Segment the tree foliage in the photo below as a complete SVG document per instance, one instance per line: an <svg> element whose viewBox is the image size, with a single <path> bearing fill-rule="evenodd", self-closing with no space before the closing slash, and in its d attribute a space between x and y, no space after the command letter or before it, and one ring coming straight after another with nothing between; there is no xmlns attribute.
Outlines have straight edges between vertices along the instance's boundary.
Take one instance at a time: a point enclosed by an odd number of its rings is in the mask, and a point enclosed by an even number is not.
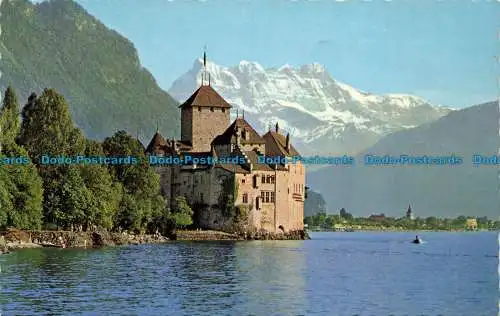
<svg viewBox="0 0 500 316"><path fill-rule="evenodd" d="M353 219L353 215L349 213L343 208L341 208L341 210L339 212L340 218L346 220L351 220Z"/></svg>
<svg viewBox="0 0 500 316"><path fill-rule="evenodd" d="M182 228L191 225L193 222L192 217L194 213L184 197L177 197L175 200L175 206L169 215L169 219L173 222L176 227L180 227Z"/></svg>
<svg viewBox="0 0 500 316"><path fill-rule="evenodd" d="M386 217L382 218L346 217L343 211L344 217L334 214L319 213L313 216L305 217L304 222L311 228L317 228L327 230L335 229L336 225L348 227L359 227L369 229L385 229L418 230L463 230L467 228L466 223L468 218L464 216L459 216L453 219L432 217L409 219L405 217L401 218ZM500 221L494 221L484 217L479 217L477 221L479 229L500 230Z"/></svg>
<svg viewBox="0 0 500 316"><path fill-rule="evenodd" d="M0 157L0 227L12 226L24 229L39 229L42 223L42 198L43 194L42 181L35 166L30 162L27 151L15 142L18 135L20 123L19 116L19 107L15 91L10 86L5 92L0 111L0 125L2 132L0 136L1 150ZM7 163L7 159L16 159L17 161Z"/></svg>
<svg viewBox="0 0 500 316"><path fill-rule="evenodd" d="M165 203L160 193L160 182L159 175L148 165L143 146L137 140L133 138L124 131L118 131L111 137L106 138L103 143L103 151L105 156L125 158L133 156L137 161L130 160L130 164L109 165L109 171L114 182L119 182L122 186L122 197L118 212L116 216L116 221L121 229L129 229L137 231L144 231L151 225L154 220L159 218L164 213Z"/></svg>
<svg viewBox="0 0 500 316"><path fill-rule="evenodd" d="M74 124L65 98L54 89L47 89L39 96L32 94L22 111L22 124L17 129L13 117L20 118L9 113L17 107L13 103L16 99L13 89L9 88L6 92L6 96L0 117L3 126L9 126L9 136L2 136L2 142L6 144L2 149L4 155L10 157L26 156L31 158L34 162L27 165L8 164L0 169L0 227L11 226L22 228L38 229L43 223L47 227L54 226L61 229L84 230L98 228L113 230L123 229L143 232L162 226L161 221L167 221L169 212L160 193L159 176L147 163L142 144L122 130L101 143L87 138ZM47 164L43 156L74 158L79 156L90 157L119 157L134 156L137 160L130 160L130 164L81 163L65 163Z"/></svg>

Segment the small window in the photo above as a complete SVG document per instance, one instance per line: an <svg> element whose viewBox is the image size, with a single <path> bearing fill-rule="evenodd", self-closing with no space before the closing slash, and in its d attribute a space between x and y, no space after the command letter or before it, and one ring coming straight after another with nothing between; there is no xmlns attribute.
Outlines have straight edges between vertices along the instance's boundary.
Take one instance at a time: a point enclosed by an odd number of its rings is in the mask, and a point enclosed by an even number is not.
<svg viewBox="0 0 500 316"><path fill-rule="evenodd" d="M264 192L266 193L265 196L265 202L268 203L270 202L270 192Z"/></svg>
<svg viewBox="0 0 500 316"><path fill-rule="evenodd" d="M261 183L262 181L262 183L266 183L266 179L265 175L262 175Z"/></svg>
<svg viewBox="0 0 500 316"><path fill-rule="evenodd" d="M271 181L271 177L269 174L266 178L266 183L273 183Z"/></svg>
<svg viewBox="0 0 500 316"><path fill-rule="evenodd" d="M265 200L265 192L263 191L261 191L261 199L263 203Z"/></svg>
<svg viewBox="0 0 500 316"><path fill-rule="evenodd" d="M248 204L248 194L246 193L244 193L242 197L243 202L244 204Z"/></svg>
<svg viewBox="0 0 500 316"><path fill-rule="evenodd" d="M225 113L225 109L223 107L222 109L222 113Z"/></svg>
<svg viewBox="0 0 500 316"><path fill-rule="evenodd" d="M213 112L214 112L214 107L210 107L210 111Z"/></svg>
<svg viewBox="0 0 500 316"><path fill-rule="evenodd" d="M202 108L200 107L198 107L198 111L201 112L202 110Z"/></svg>
<svg viewBox="0 0 500 316"><path fill-rule="evenodd" d="M270 195L271 193L271 203L275 203L275 192L271 192Z"/></svg>
<svg viewBox="0 0 500 316"><path fill-rule="evenodd" d="M245 183L245 179L242 179L241 182L244 183Z"/></svg>
<svg viewBox="0 0 500 316"><path fill-rule="evenodd" d="M203 193L200 193L200 197L201 203L204 203L204 198Z"/></svg>

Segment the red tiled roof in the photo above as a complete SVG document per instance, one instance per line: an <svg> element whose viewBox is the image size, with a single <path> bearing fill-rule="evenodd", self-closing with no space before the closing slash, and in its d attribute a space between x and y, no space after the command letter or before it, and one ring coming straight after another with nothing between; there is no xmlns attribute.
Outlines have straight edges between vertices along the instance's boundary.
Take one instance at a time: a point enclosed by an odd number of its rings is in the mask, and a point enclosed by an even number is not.
<svg viewBox="0 0 500 316"><path fill-rule="evenodd" d="M259 144L264 144L265 141L245 119L241 118L237 118L226 130L225 132L215 138L212 143L216 145L227 144L236 144L236 130L239 129L243 134L244 129L248 134L248 139L244 139L242 134L240 140L241 144L246 144L250 143Z"/></svg>
<svg viewBox="0 0 500 316"><path fill-rule="evenodd" d="M145 151L148 153L156 153L163 150L163 147L167 145L166 140L157 132L156 132L148 145Z"/></svg>
<svg viewBox="0 0 500 316"><path fill-rule="evenodd" d="M280 134L276 132L269 131L262 137L265 141L266 145L266 156L298 156L300 155L290 142L290 149L288 152L286 149L286 136Z"/></svg>
<svg viewBox="0 0 500 316"><path fill-rule="evenodd" d="M206 107L231 108L231 105L220 96L211 86L203 85L194 92L184 103L179 106L179 108L183 108L195 106Z"/></svg>
<svg viewBox="0 0 500 316"><path fill-rule="evenodd" d="M185 152L190 150L192 148L189 143L177 140L172 141L170 140L168 141L163 138L162 135L157 132L154 135L152 139L146 148L144 153L155 154L175 154L175 151L173 147L174 142L177 143L178 147L181 152Z"/></svg>

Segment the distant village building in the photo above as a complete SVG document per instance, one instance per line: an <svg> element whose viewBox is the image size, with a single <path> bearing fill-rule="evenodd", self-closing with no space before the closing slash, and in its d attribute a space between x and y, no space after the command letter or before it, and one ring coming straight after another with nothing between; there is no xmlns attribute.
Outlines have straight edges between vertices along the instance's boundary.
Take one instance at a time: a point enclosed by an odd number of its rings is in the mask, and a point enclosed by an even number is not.
<svg viewBox="0 0 500 316"><path fill-rule="evenodd" d="M383 214L374 214L369 217L370 220L377 221L382 221L386 219L386 218L385 214L381 213Z"/></svg>
<svg viewBox="0 0 500 316"><path fill-rule="evenodd" d="M414 220L414 214L412 212L411 207L409 204L408 209L406 213L406 218L410 220Z"/></svg>
<svg viewBox="0 0 500 316"><path fill-rule="evenodd" d="M477 230L478 228L477 220L474 218L468 218L466 222L466 229L469 230Z"/></svg>
<svg viewBox="0 0 500 316"><path fill-rule="evenodd" d="M235 205L245 207L248 211L248 227L251 229L271 232L303 230L304 202L306 193L305 178L305 168L301 162L289 163L285 162L259 163L258 156L277 157L285 157L300 156L291 143L290 134L282 135L277 122L274 129L261 136L245 119L243 115L230 122L231 105L227 102L211 87L209 78L208 85L203 84L179 107L181 112L181 140L164 139L157 130L145 151L149 156L210 158L239 157L244 163L191 163L157 166L156 171L160 174L162 195L169 206L173 209L176 196L183 196L194 209L197 216L196 225L201 228L212 229L223 229L230 219L224 211L224 206L233 195Z"/></svg>

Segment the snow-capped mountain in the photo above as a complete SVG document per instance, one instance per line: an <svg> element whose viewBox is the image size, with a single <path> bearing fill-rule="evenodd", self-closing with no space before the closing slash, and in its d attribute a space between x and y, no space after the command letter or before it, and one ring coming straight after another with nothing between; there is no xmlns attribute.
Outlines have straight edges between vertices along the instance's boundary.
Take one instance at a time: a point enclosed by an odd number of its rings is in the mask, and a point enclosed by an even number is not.
<svg viewBox="0 0 500 316"><path fill-rule="evenodd" d="M277 68L266 69L256 62L242 61L237 66L227 67L207 62L206 73L210 73L210 85L234 106L232 114L236 116L236 110L245 112L245 117L259 132L264 132L276 123L289 132L294 143L303 154L354 154L372 145L383 136L392 132L417 126L423 123L435 120L449 113L452 109L433 105L419 97L401 94L377 95L361 91L332 78L323 66L316 63L295 68L288 65ZM173 97L183 103L201 83L204 71L203 60L197 59L190 70L174 82L169 92ZM205 85L209 77L205 76Z"/></svg>

